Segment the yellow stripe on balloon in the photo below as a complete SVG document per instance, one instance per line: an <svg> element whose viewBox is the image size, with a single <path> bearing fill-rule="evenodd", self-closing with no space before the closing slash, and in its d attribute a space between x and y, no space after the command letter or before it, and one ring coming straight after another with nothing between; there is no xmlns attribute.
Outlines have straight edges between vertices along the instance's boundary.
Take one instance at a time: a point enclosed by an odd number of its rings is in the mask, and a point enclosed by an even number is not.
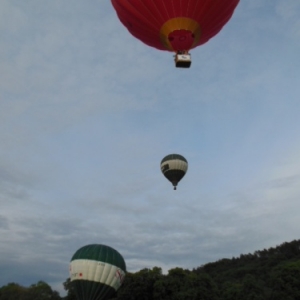
<svg viewBox="0 0 300 300"><path fill-rule="evenodd" d="M201 29L199 23L194 20L190 18L183 17L179 17L177 18L173 18L169 20L163 24L160 30L160 38L163 45L169 50L174 51L170 42L168 38L169 34L176 30L185 30L189 31L193 33L195 37L194 42L192 46L193 47L197 44L200 39L201 33Z"/></svg>

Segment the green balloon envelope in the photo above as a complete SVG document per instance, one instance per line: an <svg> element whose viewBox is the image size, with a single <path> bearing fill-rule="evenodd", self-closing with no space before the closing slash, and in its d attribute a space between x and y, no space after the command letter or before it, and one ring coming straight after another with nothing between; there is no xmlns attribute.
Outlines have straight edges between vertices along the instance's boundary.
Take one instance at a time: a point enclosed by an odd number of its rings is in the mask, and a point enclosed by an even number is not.
<svg viewBox="0 0 300 300"><path fill-rule="evenodd" d="M126 271L126 265L123 258L119 252L109 246L97 244L90 244L92 245L87 245L77 250L73 256L70 263L70 279L73 285L76 295L79 300L105 300L112 296L118 289L121 285L124 279Z"/></svg>

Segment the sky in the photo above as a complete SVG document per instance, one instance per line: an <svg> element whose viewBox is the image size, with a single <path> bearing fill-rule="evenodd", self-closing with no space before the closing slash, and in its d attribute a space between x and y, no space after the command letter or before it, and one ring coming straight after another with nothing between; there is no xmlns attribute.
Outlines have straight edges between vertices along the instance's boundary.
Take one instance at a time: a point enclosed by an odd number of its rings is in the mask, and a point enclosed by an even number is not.
<svg viewBox="0 0 300 300"><path fill-rule="evenodd" d="M193 61L190 69L175 69L172 53L154 49L135 39L119 21L109 0L78 1L0 0L0 188L0 286L12 282L28 286L42 280L64 295L62 283L69 277L69 262L76 250L85 245L96 243L112 246L124 256L129 273L146 268L161 267L165 273L176 267L192 269L207 263L273 247L299 238L300 214L300 117L300 0L241 0L232 18L217 36L191 52ZM160 170L160 159L171 153L179 153L188 160L188 171L175 192Z"/></svg>

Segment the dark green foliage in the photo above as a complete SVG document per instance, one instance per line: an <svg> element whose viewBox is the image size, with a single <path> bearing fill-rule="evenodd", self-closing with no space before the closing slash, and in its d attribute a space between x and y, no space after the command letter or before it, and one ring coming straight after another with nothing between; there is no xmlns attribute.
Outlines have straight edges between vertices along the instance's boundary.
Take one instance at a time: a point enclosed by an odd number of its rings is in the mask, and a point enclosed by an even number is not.
<svg viewBox="0 0 300 300"><path fill-rule="evenodd" d="M75 291L73 286L70 280L70 278L67 278L65 282L63 284L65 290L67 291L67 296L63 299L66 300L77 300L76 297Z"/></svg>
<svg viewBox="0 0 300 300"><path fill-rule="evenodd" d="M241 255L238 258L226 259L204 265L194 270L197 274L209 274L217 285L221 294L221 299L228 300L242 299L245 300L277 300L300 299L300 240L296 240L289 243L285 243L277 247L266 250L256 251L252 254Z"/></svg>
<svg viewBox="0 0 300 300"><path fill-rule="evenodd" d="M288 262L281 264L277 267L273 269L270 278L270 284L273 288L271 296L271 300L287 299L300 300L300 260L293 262Z"/></svg>
<svg viewBox="0 0 300 300"><path fill-rule="evenodd" d="M291 241L293 242L283 244L277 247L254 252L253 254L242 254L239 258L223 259L213 263L206 264L191 271L178 268L170 270L168 274L164 275L160 272L154 272L157 268L150 270L146 269L134 274L129 274L125 280L125 284L117 294L116 300L133 300L137 299L158 300L179 300L183 299L200 300L216 300L220 299L225 300L293 300L300 300L300 241Z"/></svg>
<svg viewBox="0 0 300 300"><path fill-rule="evenodd" d="M124 284L112 299L119 300L201 300L300 300L300 240L289 242L268 250L256 251L252 254L241 255L237 258L223 259L213 263L206 264L191 271L180 268L171 269L166 275L162 274L162 269L158 267L151 269L143 269L135 273L127 273ZM47 284L41 281L27 288L21 286L13 282L0 288L0 300L77 300L71 283L68 278L63 284L68 295L63 298Z"/></svg>
<svg viewBox="0 0 300 300"><path fill-rule="evenodd" d="M42 281L40 281L36 284L34 284L29 287L27 291L27 295L26 300L57 300L61 299L61 298L58 293L58 292L52 290L50 286L46 283Z"/></svg>
<svg viewBox="0 0 300 300"><path fill-rule="evenodd" d="M208 275L198 275L188 270L184 270L180 268L171 269L168 275L163 275L161 268L155 267L152 269L144 269L136 273L132 274L131 273L127 274L124 284L118 293L115 299L122 300L136 300L140 299L151 300L181 300L186 299L197 300L195 299L204 300L218 300L217 288Z"/></svg>
<svg viewBox="0 0 300 300"><path fill-rule="evenodd" d="M133 300L143 299L146 300L152 300L154 292L154 286L155 282L159 280L162 276L162 272L161 268L154 267L152 270L148 269L143 269L136 273L127 273L123 285L118 292L117 297L114 299Z"/></svg>
<svg viewBox="0 0 300 300"><path fill-rule="evenodd" d="M0 299L3 300L22 300L24 299L24 295L26 292L26 288L23 287L15 283L9 283L8 285L4 286L0 289Z"/></svg>
<svg viewBox="0 0 300 300"><path fill-rule="evenodd" d="M61 298L58 293L58 292L52 290L50 286L46 283L42 281L40 281L36 284L34 284L27 288L26 288L14 283L11 283L7 285L2 287L0 290L0 299L3 300L60 300Z"/></svg>

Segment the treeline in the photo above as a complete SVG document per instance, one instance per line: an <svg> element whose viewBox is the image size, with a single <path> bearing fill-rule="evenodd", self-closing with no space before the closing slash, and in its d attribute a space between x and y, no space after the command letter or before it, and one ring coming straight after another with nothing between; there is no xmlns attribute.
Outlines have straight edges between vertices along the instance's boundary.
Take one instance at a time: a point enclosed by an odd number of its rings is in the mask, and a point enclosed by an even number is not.
<svg viewBox="0 0 300 300"><path fill-rule="evenodd" d="M18 284L14 283L10 283L0 288L0 299L3 300L60 300L62 299L57 291L53 291L51 287L46 283L42 281L40 281L36 284L34 284L29 287L24 287Z"/></svg>
<svg viewBox="0 0 300 300"><path fill-rule="evenodd" d="M198 300L300 300L300 239L266 250L256 251L252 254L243 254L236 258L228 259L223 259L213 263L209 263L192 270L187 270L180 268L171 269L166 275L162 274L162 269L158 267L151 269L144 269L134 273L127 273L125 281L123 285L113 298L115 300L181 300L185 299ZM14 283L9 284L0 288L0 300L48 300L77 300L68 278L63 284L67 292L67 296L62 298L43 281L26 288Z"/></svg>

